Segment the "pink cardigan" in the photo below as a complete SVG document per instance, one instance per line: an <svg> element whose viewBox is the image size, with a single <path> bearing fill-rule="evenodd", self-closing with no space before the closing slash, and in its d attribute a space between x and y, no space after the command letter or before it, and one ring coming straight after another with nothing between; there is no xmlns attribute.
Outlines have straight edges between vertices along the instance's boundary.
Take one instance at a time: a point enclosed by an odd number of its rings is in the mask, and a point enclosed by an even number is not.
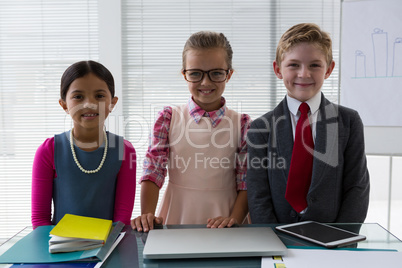
<svg viewBox="0 0 402 268"><path fill-rule="evenodd" d="M53 190L53 179L57 177L54 162L54 137L45 140L45 142L37 149L33 164L32 180L31 217L32 224L34 228L43 225L51 225L51 213ZM136 184L136 156L135 149L129 141L124 140L124 156L120 170L118 174L117 181L115 199L113 221L120 221L126 224L130 224L131 217L134 203Z"/></svg>

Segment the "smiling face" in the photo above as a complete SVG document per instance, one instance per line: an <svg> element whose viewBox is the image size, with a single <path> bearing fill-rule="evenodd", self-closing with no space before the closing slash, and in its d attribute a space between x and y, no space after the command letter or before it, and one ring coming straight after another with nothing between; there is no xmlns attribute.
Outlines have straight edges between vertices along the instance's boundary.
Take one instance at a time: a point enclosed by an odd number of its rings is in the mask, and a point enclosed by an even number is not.
<svg viewBox="0 0 402 268"><path fill-rule="evenodd" d="M218 110L221 106L221 97L224 91L226 84L229 80L234 70L230 70L226 80L222 82L212 82L206 73L201 81L196 83L188 82L188 87L194 101L199 106L206 111L211 111ZM214 69L222 69L227 70L228 66L226 62L226 53L224 49L220 48L215 48L213 49L192 49L187 52L185 62L185 69L197 69L207 71Z"/></svg>
<svg viewBox="0 0 402 268"><path fill-rule="evenodd" d="M284 84L287 89L288 95L302 102L306 101L311 98L320 91L324 81L326 79L330 76L335 65L333 60L328 67L325 54L317 46L312 43L303 42L294 46L287 52L284 55L280 65L275 60L273 64L275 73L278 78L283 79Z"/></svg>
<svg viewBox="0 0 402 268"><path fill-rule="evenodd" d="M117 102L118 98L112 96L105 81L99 78L91 72L86 75L76 79L71 83L68 89L65 100L60 99L59 102L62 107L72 118L74 123L74 127L76 131L81 129L90 130L98 130L103 128L104 122L108 115L112 110L114 106Z"/></svg>

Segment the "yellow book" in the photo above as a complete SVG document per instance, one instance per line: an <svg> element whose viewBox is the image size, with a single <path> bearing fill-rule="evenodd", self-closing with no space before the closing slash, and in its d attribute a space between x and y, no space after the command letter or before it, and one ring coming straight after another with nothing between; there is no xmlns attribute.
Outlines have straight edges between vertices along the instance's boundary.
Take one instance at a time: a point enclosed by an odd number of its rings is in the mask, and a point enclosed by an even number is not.
<svg viewBox="0 0 402 268"><path fill-rule="evenodd" d="M101 247L105 242L112 227L112 221L108 220L90 217L80 216L70 214L66 214L50 232L51 239L49 241L49 253L66 252L91 249Z"/></svg>

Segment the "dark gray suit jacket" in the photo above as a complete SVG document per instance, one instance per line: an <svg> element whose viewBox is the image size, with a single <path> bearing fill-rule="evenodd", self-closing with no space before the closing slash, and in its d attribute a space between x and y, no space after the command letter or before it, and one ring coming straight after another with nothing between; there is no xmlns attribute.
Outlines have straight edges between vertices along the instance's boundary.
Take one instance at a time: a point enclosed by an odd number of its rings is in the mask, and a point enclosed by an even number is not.
<svg viewBox="0 0 402 268"><path fill-rule="evenodd" d="M247 188L249 209L252 223L289 223L308 220L329 223L333 222L360 223L364 222L368 210L370 184L364 148L364 141L363 124L357 112L351 109L331 103L322 95L316 128L313 169L311 185L307 196L308 208L304 214L298 214L290 205L285 198L286 187L293 146L293 134L290 116L286 98L272 111L253 121L247 135L248 153Z"/></svg>

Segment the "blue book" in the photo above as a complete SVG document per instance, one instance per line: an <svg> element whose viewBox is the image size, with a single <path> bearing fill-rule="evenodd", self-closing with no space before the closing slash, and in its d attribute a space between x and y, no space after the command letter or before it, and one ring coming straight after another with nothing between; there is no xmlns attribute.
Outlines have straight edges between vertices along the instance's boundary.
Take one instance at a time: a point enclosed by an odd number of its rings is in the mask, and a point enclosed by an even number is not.
<svg viewBox="0 0 402 268"><path fill-rule="evenodd" d="M96 265L96 263L49 263L47 264L15 264L10 267L13 268L75 268L79 267L94 268Z"/></svg>
<svg viewBox="0 0 402 268"><path fill-rule="evenodd" d="M118 222L111 231L105 245L99 248L89 250L63 253L49 253L49 241L50 237L49 234L54 226L42 226L38 227L20 240L3 254L0 257L0 263L15 264L20 263L31 264L42 263L40 264L50 263L76 261L95 262L103 261L123 228L125 224Z"/></svg>

